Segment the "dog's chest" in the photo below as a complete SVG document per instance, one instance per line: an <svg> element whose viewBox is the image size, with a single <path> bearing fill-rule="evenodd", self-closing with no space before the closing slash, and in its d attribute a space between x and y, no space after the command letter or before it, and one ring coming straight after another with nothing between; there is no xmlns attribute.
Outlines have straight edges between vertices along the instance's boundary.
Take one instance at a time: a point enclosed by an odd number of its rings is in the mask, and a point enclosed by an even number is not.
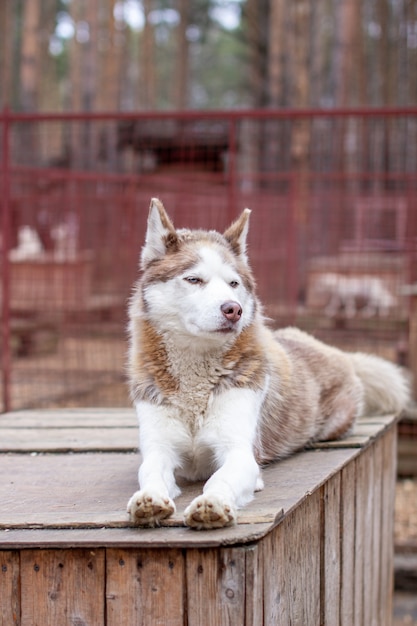
<svg viewBox="0 0 417 626"><path fill-rule="evenodd" d="M170 351L168 355L169 370L178 383L178 391L170 400L172 405L176 407L182 420L187 422L193 430L198 428L208 415L213 391L218 384L222 376L226 373L217 355L204 356Z"/></svg>

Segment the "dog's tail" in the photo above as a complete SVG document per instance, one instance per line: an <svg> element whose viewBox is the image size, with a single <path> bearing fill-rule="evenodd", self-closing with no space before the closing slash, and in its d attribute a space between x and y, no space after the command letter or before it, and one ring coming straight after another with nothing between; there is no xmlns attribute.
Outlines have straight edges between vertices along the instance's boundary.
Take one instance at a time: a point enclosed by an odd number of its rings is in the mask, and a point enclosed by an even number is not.
<svg viewBox="0 0 417 626"><path fill-rule="evenodd" d="M364 415L375 415L387 413L398 413L404 409L411 399L408 381L400 367L384 359L379 357L358 352L350 354L351 359L356 373L362 382L364 389Z"/></svg>

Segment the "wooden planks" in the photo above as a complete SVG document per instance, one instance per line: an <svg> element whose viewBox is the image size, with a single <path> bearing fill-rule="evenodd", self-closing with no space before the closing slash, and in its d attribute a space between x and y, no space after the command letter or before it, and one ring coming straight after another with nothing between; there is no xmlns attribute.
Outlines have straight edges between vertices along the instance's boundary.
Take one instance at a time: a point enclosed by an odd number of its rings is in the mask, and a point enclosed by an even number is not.
<svg viewBox="0 0 417 626"><path fill-rule="evenodd" d="M78 410L63 409L57 410L11 412L0 416L0 452L49 452L124 451L129 452L136 451L138 443L138 430L135 412L131 409L84 409ZM312 449L339 448L363 448L380 435L391 423L395 416L363 417L355 426L354 431L351 435L340 440L325 442L317 442L311 445Z"/></svg>
<svg viewBox="0 0 417 626"><path fill-rule="evenodd" d="M63 626L73 624L89 624L100 625L105 623L105 605L103 601L105 562L105 550L73 550L22 550L21 555L20 575L21 579L21 611L20 626L32 626L36 624L59 624Z"/></svg>
<svg viewBox="0 0 417 626"><path fill-rule="evenodd" d="M203 624L219 624L224 625L245 624L245 550L237 546L237 548L225 548L220 551L213 549L190 550L187 554L186 565L188 611L187 615L189 626L199 626Z"/></svg>
<svg viewBox="0 0 417 626"><path fill-rule="evenodd" d="M32 430L42 428L115 428L128 427L137 428L137 419L134 409L83 408L81 409L45 409L17 411L6 413L0 415L0 433L2 428L26 428Z"/></svg>
<svg viewBox="0 0 417 626"><path fill-rule="evenodd" d="M2 452L57 452L61 453L81 451L86 450L96 452L116 451L133 452L137 450L138 443L136 428L105 428L101 429L93 428L59 428L27 429L23 428L17 429L10 429L4 428L0 429Z"/></svg>
<svg viewBox="0 0 417 626"><path fill-rule="evenodd" d="M18 551L5 551L0 551L0 599L1 619L0 623L9 626L20 625L20 555Z"/></svg>
<svg viewBox="0 0 417 626"><path fill-rule="evenodd" d="M381 555L379 579L381 604L380 605L380 614L381 618L380 623L389 625L389 618L392 614L392 594L385 591L393 588L393 573L394 551L393 539L394 533L394 509L396 470L397 448L397 438L396 429L391 429L383 439L381 443L382 451L382 482L381 505Z"/></svg>
<svg viewBox="0 0 417 626"><path fill-rule="evenodd" d="M42 528L46 530L62 528L129 528L130 524L126 511L126 504L130 496L137 488L137 471L139 464L139 454L97 454L88 452L81 454L38 454L34 456L11 454L2 456L2 468L5 478L0 484L0 498L4 505L0 510L0 529L15 529ZM310 493L319 488L333 473L337 473L358 451L353 449L307 451L264 469L265 490L256 494L252 502L239 513L239 525L263 525L271 529L284 513L288 513ZM177 511L173 518L163 522L162 526L182 526L183 512L191 500L201 492L203 483L182 484L183 492L177 501ZM137 530L137 541L141 541L145 533L155 532L161 534L163 529L145 531ZM221 530L215 533L220 543L225 531ZM0 545L8 538L0 535ZM192 533L193 538L199 533Z"/></svg>
<svg viewBox="0 0 417 626"><path fill-rule="evenodd" d="M328 481L322 488L322 508L321 512L323 552L321 562L321 623L337 625L341 611L341 596L340 591L342 579L341 563L342 559L341 532L341 471Z"/></svg>
<svg viewBox="0 0 417 626"><path fill-rule="evenodd" d="M340 537L340 598L339 602L340 612L340 626L352 626L354 623L354 596L355 584L360 584L355 579L355 558L357 547L355 520L356 510L356 493L357 489L356 470L356 463L351 463L342 469L340 477L340 509L338 518Z"/></svg>
<svg viewBox="0 0 417 626"><path fill-rule="evenodd" d="M79 411L74 410L13 412L0 416L0 452L55 452L59 453L89 451L101 452L106 451L116 451L133 452L137 450L138 442L138 434L137 421L134 411L127 409L98 410L94 409L83 409Z"/></svg>
<svg viewBox="0 0 417 626"><path fill-rule="evenodd" d="M176 515L161 529L132 528L125 512L126 501L136 487L139 456L123 438L125 430L136 435L135 416L131 411L97 411L71 411L9 415L0 428L0 434L14 431L17 451L1 454L2 480L0 484L0 583L1 625L68 624L172 626L217 625L267 626L271 624L389 626L391 617L393 509L396 448L395 417L369 418L360 423L345 447L327 442L264 469L265 489L240 513L237 527L198 533L182 526L182 514L189 501L203 489L201 484L184 484ZM52 442L51 431L61 435L71 451L40 453L30 448L29 432L38 434L31 439L33 449ZM115 439L113 451L97 452L95 447L104 437L110 442L110 432Z"/></svg>
<svg viewBox="0 0 417 626"><path fill-rule="evenodd" d="M320 624L320 569L321 547L320 500L320 492L316 492L305 500L300 506L299 514L294 511L268 536L263 544L263 561L268 563L268 568L264 570L264 624L302 624L306 626Z"/></svg>
<svg viewBox="0 0 417 626"><path fill-rule="evenodd" d="M39 448L38 442L53 442L49 438L52 429L55 438L62 437L61 449L72 449L73 454L8 454L2 456L2 468L6 479L0 483L0 497L4 505L0 510L0 529L8 529L8 534L0 532L0 545L9 546L19 539L15 531L12 536L9 531L44 529L44 534L36 533L36 541L48 546L48 531L52 546L63 536L56 529L100 529L99 533L90 532L85 535L79 531L75 536L78 545L82 545L83 537L89 542L104 540L103 529L109 530L107 541L114 542L117 528L126 529L125 538L122 532L118 533L118 540L131 544L133 539L125 509L127 500L137 487L137 471L140 461L139 455L131 453L131 448L125 440L124 431L136 436L136 428L127 425L136 422L134 411L118 410L69 410L42 412L34 411L5 415L5 427L16 422L14 447L26 450ZM355 447L341 448L326 443L322 449L310 450L265 468L263 472L265 487L239 515L239 525L252 526L248 538L258 537L261 530L267 532L306 497L344 467L360 451ZM184 508L203 489L201 484L183 485L183 493L177 502L177 514L162 524L166 526L181 526ZM238 528L235 537L229 528L209 535L203 533L207 545L229 543L235 539L242 541L242 532ZM387 428L392 418L379 418L366 425L366 445ZM143 531L135 529L136 540L146 545L155 540L158 545L164 542L161 529ZM91 452L103 444L103 434L117 452ZM30 537L26 531L21 536L22 545L30 546ZM56 421L71 427L51 429L50 425ZM114 426L122 419L126 421L122 430ZM184 538L178 534L178 541L189 540L187 533ZM0 427L0 436L11 429ZM32 419L35 426L29 429ZM90 428L96 422L97 428Z"/></svg>
<svg viewBox="0 0 417 626"><path fill-rule="evenodd" d="M264 579L263 574L265 567L264 561L262 560L263 552L260 547L261 544L257 543L245 547L245 587L246 591L245 598L245 624L250 625L261 624L265 624L264 619ZM271 553L268 558L268 563L271 564Z"/></svg>
<svg viewBox="0 0 417 626"><path fill-rule="evenodd" d="M135 549L131 550L115 549L107 550L106 573L107 626L120 626L121 624L143 626L147 626L151 623L174 626L184 626L185 596L184 573L185 568L184 557L180 550L169 549Z"/></svg>

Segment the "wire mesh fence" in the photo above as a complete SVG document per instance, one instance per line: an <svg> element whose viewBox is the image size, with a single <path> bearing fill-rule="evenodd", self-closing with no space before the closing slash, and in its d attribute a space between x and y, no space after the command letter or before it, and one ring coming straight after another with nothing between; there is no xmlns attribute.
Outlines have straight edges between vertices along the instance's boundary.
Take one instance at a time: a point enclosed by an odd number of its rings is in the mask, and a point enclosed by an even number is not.
<svg viewBox="0 0 417 626"><path fill-rule="evenodd" d="M260 296L272 325L295 324L342 348L369 350L403 363L415 359L410 288L417 279L417 110L367 110L359 111L251 111L196 113L71 115L21 115L5 112L0 116L2 221L1 254L2 376L1 409L53 406L123 406L129 404L124 372L126 305L137 271L138 255L143 241L150 197L160 197L177 226L224 229L245 206L252 209L249 250Z"/></svg>

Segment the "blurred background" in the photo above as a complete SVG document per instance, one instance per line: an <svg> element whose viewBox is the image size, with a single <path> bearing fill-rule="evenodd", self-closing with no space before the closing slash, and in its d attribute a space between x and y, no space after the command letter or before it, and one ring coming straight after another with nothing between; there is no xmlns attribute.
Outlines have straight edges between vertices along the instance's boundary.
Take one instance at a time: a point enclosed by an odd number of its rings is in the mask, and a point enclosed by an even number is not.
<svg viewBox="0 0 417 626"><path fill-rule="evenodd" d="M124 371L126 344L126 308L144 235L150 197L159 196L177 226L224 229L246 206L251 207L250 256L270 325L295 324L340 347L375 352L407 368L417 397L417 0L53 0L1 0L0 5L0 63L1 353L0 410L81 406L130 406ZM398 483L396 545L407 552L417 539L417 484L409 479ZM408 477L416 475L417 414L411 410L400 424L399 474ZM412 623L412 606L397 623ZM415 568L404 574L406 587L415 577Z"/></svg>
<svg viewBox="0 0 417 626"><path fill-rule="evenodd" d="M0 94L2 246L2 358L1 409L55 406L124 406L130 404L124 378L126 304L135 279L150 197L159 195L177 225L223 229L246 205L253 210L249 247L261 297L273 325L294 323L339 346L373 351L410 368L416 389L417 168L417 2L412 0L197 0L88 0L4 0L0 6Z"/></svg>
<svg viewBox="0 0 417 626"><path fill-rule="evenodd" d="M417 97L417 8L414 0L274 0L38 0L3 0L0 7L1 102L16 111L117 111L273 107L415 106Z"/></svg>

